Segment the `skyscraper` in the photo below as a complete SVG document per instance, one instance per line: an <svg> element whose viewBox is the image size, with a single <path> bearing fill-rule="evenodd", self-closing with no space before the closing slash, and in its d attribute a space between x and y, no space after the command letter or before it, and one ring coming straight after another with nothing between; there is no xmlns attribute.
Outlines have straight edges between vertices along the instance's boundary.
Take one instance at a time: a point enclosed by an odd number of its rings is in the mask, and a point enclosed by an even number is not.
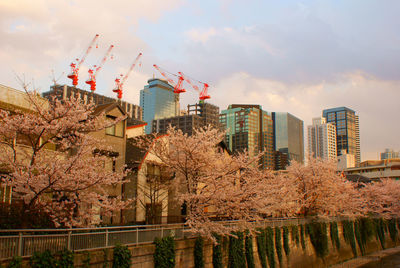
<svg viewBox="0 0 400 268"><path fill-rule="evenodd" d="M294 116L289 113L283 112L273 112L272 116L274 127L274 131L273 135L274 139L274 146L276 165L276 169L284 169L288 163L288 161L294 160L303 164L304 160L304 130L303 121ZM286 162L282 161L286 159Z"/></svg>
<svg viewBox="0 0 400 268"><path fill-rule="evenodd" d="M247 150L251 156L257 155L260 151L265 150L265 153L262 159L262 167L267 168L274 169L273 134L273 126L271 114L265 111L263 111L260 105L232 104L234 105L229 105L228 109L222 111L220 115L220 123L227 129L226 140L228 147L231 151L240 151Z"/></svg>
<svg viewBox="0 0 400 268"><path fill-rule="evenodd" d="M317 118L313 118L313 124L308 127L308 153L314 157L318 157L323 159L332 160L337 160L336 135L336 130L335 126L331 123L326 123L326 118L322 117Z"/></svg>
<svg viewBox="0 0 400 268"><path fill-rule="evenodd" d="M148 85L145 86L143 90L140 91L140 105L143 110L143 120L148 123L145 129L147 134L151 133L152 127L152 120L176 116L180 115L179 114L179 95L172 92L175 89L164 80L154 78L148 80Z"/></svg>
<svg viewBox="0 0 400 268"><path fill-rule="evenodd" d="M337 107L323 110L323 117L325 117L328 123L333 123L336 127L336 136L337 152L337 156L341 155L343 149L346 153L351 154L355 156L356 164L358 166L361 160L360 148L359 125L359 117L355 113L355 111L346 107Z"/></svg>
<svg viewBox="0 0 400 268"><path fill-rule="evenodd" d="M397 158L400 158L400 152L397 152L392 149L387 148L386 147L385 152L381 153L380 156L381 160Z"/></svg>

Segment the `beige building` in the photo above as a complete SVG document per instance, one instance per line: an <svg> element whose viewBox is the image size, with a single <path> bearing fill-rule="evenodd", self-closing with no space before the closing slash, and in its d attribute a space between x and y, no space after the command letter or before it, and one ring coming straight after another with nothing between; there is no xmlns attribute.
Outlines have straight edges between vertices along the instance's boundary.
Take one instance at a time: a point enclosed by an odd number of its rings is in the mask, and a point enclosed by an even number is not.
<svg viewBox="0 0 400 268"><path fill-rule="evenodd" d="M361 162L359 167L348 168L344 170L344 173L350 175L360 175L364 177L368 178L372 180L375 180L383 178L389 178L397 180L400 180L400 159L396 159L378 160L369 160Z"/></svg>
<svg viewBox="0 0 400 268"><path fill-rule="evenodd" d="M328 160L337 160L336 134L336 129L335 125L331 123L327 123L325 117L319 117L317 118L313 118L312 125L308 126L308 152L311 156L320 158Z"/></svg>

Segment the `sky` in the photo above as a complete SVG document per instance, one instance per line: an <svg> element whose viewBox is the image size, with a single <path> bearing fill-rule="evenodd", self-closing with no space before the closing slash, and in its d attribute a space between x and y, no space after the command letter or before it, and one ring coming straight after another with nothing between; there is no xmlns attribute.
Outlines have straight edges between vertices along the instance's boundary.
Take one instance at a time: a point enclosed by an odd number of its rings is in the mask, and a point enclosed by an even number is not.
<svg viewBox="0 0 400 268"><path fill-rule="evenodd" d="M66 75L70 72L69 63L82 56L95 34L100 35L95 47L88 56L80 71L79 87L89 91L89 86L84 83L87 78L87 70L100 62L108 47L114 45L113 58L107 61L97 77L97 93L113 96L114 79L127 72L137 55L142 52L141 64L135 67L124 86L123 100L139 105L139 91L146 85L149 78L162 76L151 66L156 64L172 73L182 72L200 81L209 83L210 102L219 106L222 111L232 103L260 104L265 111L288 112L304 121L304 135L313 117L321 116L323 109L345 106L356 111L360 118L361 160L379 159L379 153L388 147L400 152L400 125L398 121L400 110L400 19L398 15L400 0L326 0L322 1L260 0L84 0L0 0L0 84L21 89L17 77L24 79L41 92L47 91L56 79L59 84L72 84ZM181 109L198 101L198 93L187 86L187 92L181 95Z"/></svg>

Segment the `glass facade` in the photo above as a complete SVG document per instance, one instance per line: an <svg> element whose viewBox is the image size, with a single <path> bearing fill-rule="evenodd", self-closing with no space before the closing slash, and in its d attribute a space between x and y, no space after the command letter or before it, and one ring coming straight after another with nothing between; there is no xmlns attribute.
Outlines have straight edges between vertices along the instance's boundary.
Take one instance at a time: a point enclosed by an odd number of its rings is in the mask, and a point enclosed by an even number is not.
<svg viewBox="0 0 400 268"><path fill-rule="evenodd" d="M257 155L261 151L265 149L265 154L261 160L263 168L267 168L274 169L273 138L272 140L273 129L272 118L270 114L262 110L260 105L230 105L227 110L223 110L220 115L220 124L227 130L226 139L225 139L229 149L234 152L247 150L251 156Z"/></svg>
<svg viewBox="0 0 400 268"><path fill-rule="evenodd" d="M163 80L157 79L150 79L144 89L140 91L140 105L143 110L143 119L147 124L145 130L147 134L151 133L152 129L152 120L157 119L172 117L179 115L179 95L174 93L173 92L173 87Z"/></svg>
<svg viewBox="0 0 400 268"><path fill-rule="evenodd" d="M293 160L302 163L304 162L304 130L303 121L294 116L289 113L279 112L273 112L272 115L274 126L274 131L273 135L274 139L274 151L280 152L278 155L286 154L288 161ZM285 167L281 165L281 169Z"/></svg>
<svg viewBox="0 0 400 268"><path fill-rule="evenodd" d="M328 123L333 123L336 127L336 134L337 156L341 155L342 150L346 150L346 153L354 155L356 160L356 165L359 165L360 161L360 151L359 128L358 117L353 110L346 107L339 107L335 108L323 110L323 117L325 117Z"/></svg>

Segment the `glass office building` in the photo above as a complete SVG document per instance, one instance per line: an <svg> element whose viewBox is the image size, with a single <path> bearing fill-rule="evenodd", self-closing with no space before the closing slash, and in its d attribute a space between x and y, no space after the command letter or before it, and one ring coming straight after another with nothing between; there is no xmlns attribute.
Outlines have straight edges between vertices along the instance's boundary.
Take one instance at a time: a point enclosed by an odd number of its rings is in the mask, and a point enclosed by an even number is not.
<svg viewBox="0 0 400 268"><path fill-rule="evenodd" d="M233 105L229 105L228 109L222 111L220 115L220 123L227 130L225 140L229 149L233 152L247 150L251 156L257 155L261 151L265 149L265 153L261 161L262 167L267 168L274 169L273 135L273 126L271 114L265 111L263 111L260 105L249 105L235 104Z"/></svg>
<svg viewBox="0 0 400 268"><path fill-rule="evenodd" d="M179 95L172 92L175 89L164 80L158 79L150 79L144 89L140 91L140 105L143 110L143 119L147 124L145 128L146 133L150 134L152 130L152 121L156 119L178 116L179 114Z"/></svg>
<svg viewBox="0 0 400 268"><path fill-rule="evenodd" d="M283 112L273 112L272 117L274 126L274 130L273 134L276 168L277 169L284 169L291 160L296 160L297 162L304 163L304 130L303 121L294 116L289 113ZM283 161L284 158L287 161Z"/></svg>
<svg viewBox="0 0 400 268"><path fill-rule="evenodd" d="M355 156L356 166L360 165L361 159L360 147L359 126L359 117L355 113L355 111L346 107L336 107L338 108L325 109L322 114L326 119L327 123L333 123L336 127L336 134L337 156L341 155L343 149L347 154L351 154Z"/></svg>

